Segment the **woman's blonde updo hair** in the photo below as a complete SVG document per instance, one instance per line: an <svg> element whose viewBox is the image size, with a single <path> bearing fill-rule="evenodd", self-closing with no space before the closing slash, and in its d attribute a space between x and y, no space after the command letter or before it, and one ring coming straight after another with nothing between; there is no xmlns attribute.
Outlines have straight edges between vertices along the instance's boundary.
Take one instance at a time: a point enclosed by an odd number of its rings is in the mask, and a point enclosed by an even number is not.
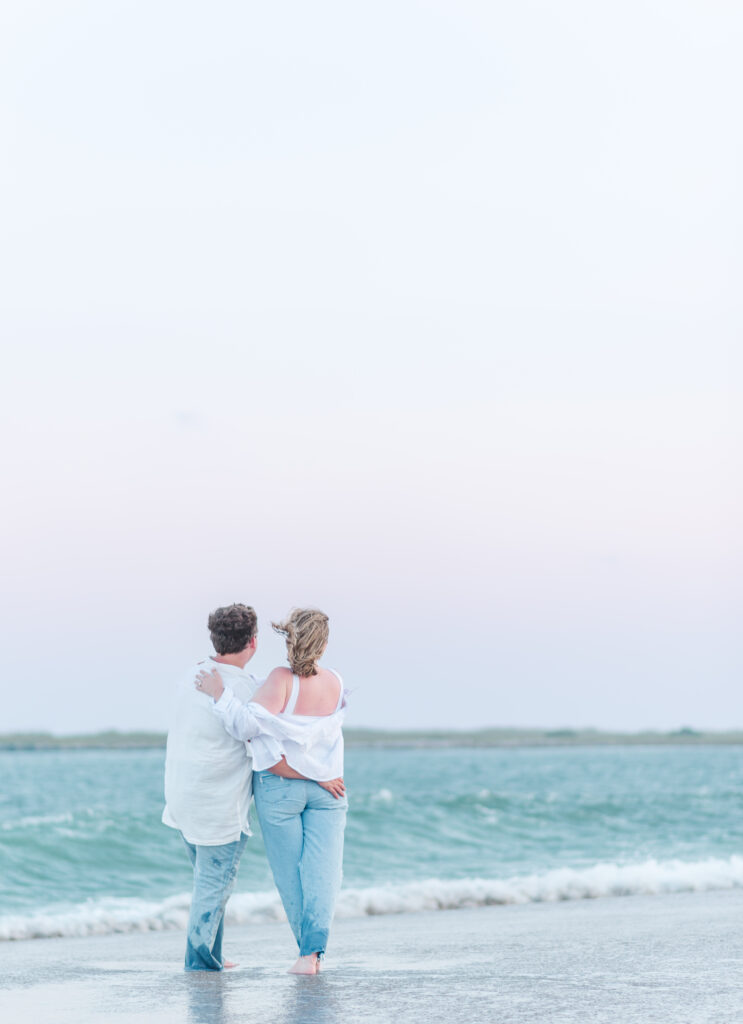
<svg viewBox="0 0 743 1024"><path fill-rule="evenodd" d="M304 677L318 674L317 661L322 655L327 645L329 637L329 617L317 609L293 609L283 621L272 624L273 629L284 636L286 640L288 661L293 674Z"/></svg>

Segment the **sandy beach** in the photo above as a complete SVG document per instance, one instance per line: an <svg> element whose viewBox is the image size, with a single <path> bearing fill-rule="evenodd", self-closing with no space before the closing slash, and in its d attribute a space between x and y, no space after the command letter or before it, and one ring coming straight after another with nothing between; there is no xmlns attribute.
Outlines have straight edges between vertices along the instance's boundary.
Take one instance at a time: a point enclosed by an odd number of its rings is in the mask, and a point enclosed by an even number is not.
<svg viewBox="0 0 743 1024"><path fill-rule="evenodd" d="M252 1020L280 1024L331 1024L429 1021L450 1024L551 1022L717 1024L743 1022L743 892L728 891L536 904L364 918L337 922L325 970L319 978L296 978L283 973L294 953L286 924L230 928L226 949L242 965L236 970L214 975L184 974L180 968L184 935L178 931L3 943L0 988L0 1019L9 1022L32 1020L37 1024L92 1024L105 1021L205 1024L230 1024Z"/></svg>

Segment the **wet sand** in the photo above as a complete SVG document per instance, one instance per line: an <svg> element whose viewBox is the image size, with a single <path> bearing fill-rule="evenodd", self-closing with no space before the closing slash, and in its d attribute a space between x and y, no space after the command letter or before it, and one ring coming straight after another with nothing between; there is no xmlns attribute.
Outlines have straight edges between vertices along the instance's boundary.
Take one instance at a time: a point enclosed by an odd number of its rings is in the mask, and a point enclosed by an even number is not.
<svg viewBox="0 0 743 1024"><path fill-rule="evenodd" d="M743 891L713 893L646 896L410 914L337 921L324 974L300 979L284 973L295 953L286 923L227 928L226 950L242 967L222 974L185 974L181 969L184 935L178 932L0 943L0 1019L6 1024L33 1020L35 1024L249 1024L328 1024L434 1022L445 1024L605 1024L743 1024Z"/></svg>

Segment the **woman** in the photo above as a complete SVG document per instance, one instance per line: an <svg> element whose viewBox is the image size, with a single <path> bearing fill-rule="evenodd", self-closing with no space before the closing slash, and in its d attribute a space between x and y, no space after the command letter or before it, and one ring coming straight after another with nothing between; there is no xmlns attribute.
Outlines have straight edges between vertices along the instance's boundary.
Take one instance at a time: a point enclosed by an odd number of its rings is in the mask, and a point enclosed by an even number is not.
<svg viewBox="0 0 743 1024"><path fill-rule="evenodd" d="M328 616L315 609L294 609L284 622L271 624L286 639L289 668L275 668L249 704L241 703L223 683L218 671L201 672L195 682L198 689L216 699L214 710L221 716L224 727L236 739L251 740L254 768L254 795L269 862L286 913L299 947L299 957L289 973L316 974L320 970L341 878L344 832L347 808L345 792L319 785L343 776L343 739L341 727L346 698L340 675L317 664L329 641ZM272 771L287 766L301 777L289 779Z"/></svg>

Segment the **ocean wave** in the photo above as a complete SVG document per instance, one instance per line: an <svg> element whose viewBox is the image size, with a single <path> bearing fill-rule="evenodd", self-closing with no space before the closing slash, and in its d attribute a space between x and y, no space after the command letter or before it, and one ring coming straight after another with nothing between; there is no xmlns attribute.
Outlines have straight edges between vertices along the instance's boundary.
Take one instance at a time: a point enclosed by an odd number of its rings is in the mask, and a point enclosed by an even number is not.
<svg viewBox="0 0 743 1024"><path fill-rule="evenodd" d="M138 932L185 929L188 920L191 894L180 894L161 901L148 901L135 898L110 898L90 899L80 904L59 909L52 907L25 915L0 915L0 941L40 938L79 937ZM227 920L236 923L257 923L280 919L284 916L278 895L272 892L233 895L228 911Z"/></svg>
<svg viewBox="0 0 743 1024"><path fill-rule="evenodd" d="M73 817L71 813L66 813L37 816L26 816L16 820L4 821L0 827L3 831L8 831L45 826L72 823Z"/></svg>
<svg viewBox="0 0 743 1024"><path fill-rule="evenodd" d="M601 897L707 891L743 888L743 857L735 856L725 860L712 858L695 862L649 860L632 866L603 863L580 869L557 869L542 873L499 879L476 878L453 880L432 879L394 885L343 889L339 895L336 916L345 918L483 906L590 899ZM158 902L127 898L92 900L65 910L50 909L27 915L0 915L0 940L12 940L184 929L188 919L190 896L186 893ZM276 892L235 894L228 905L227 923L256 924L284 919L283 910Z"/></svg>

